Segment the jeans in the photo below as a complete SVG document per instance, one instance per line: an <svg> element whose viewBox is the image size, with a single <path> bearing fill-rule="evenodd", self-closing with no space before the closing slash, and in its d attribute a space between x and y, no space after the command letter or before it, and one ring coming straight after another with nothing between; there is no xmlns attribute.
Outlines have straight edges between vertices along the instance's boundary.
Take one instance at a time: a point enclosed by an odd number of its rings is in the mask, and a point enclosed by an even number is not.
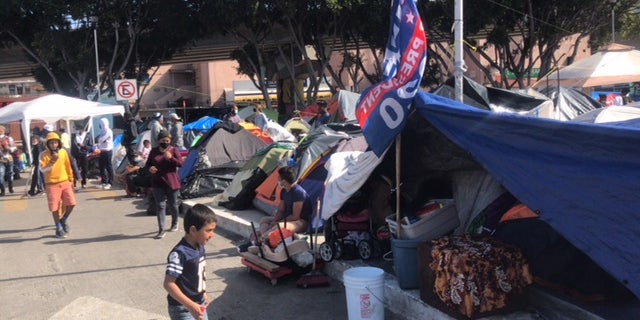
<svg viewBox="0 0 640 320"><path fill-rule="evenodd" d="M4 185L4 181L6 168L5 165L0 163L0 185L1 193L4 193L5 186Z"/></svg>
<svg viewBox="0 0 640 320"><path fill-rule="evenodd" d="M80 176L76 177L76 181L81 179L81 184L84 186L87 182L87 174L89 170L87 156L82 154L75 157L78 168L80 172Z"/></svg>
<svg viewBox="0 0 640 320"><path fill-rule="evenodd" d="M168 309L170 318L172 320L192 320L194 319L186 307L182 305L177 306L169 305ZM208 320L208 317L206 311L203 318L203 319Z"/></svg>
<svg viewBox="0 0 640 320"><path fill-rule="evenodd" d="M112 184L113 176L114 174L112 162L111 162L113 151L109 150L110 151L101 151L99 158L99 166L101 178L101 184Z"/></svg>
<svg viewBox="0 0 640 320"><path fill-rule="evenodd" d="M167 207L169 207L171 212L172 220L172 226L178 223L178 216L179 210L177 201L179 190L172 190L166 187L153 187L152 190L156 206L156 214L158 222L158 226L160 231L164 230Z"/></svg>
<svg viewBox="0 0 640 320"><path fill-rule="evenodd" d="M34 170L31 178L30 192L31 194L35 194L37 192L42 192L44 191L44 187L43 176L39 169L39 166L37 166L32 170Z"/></svg>

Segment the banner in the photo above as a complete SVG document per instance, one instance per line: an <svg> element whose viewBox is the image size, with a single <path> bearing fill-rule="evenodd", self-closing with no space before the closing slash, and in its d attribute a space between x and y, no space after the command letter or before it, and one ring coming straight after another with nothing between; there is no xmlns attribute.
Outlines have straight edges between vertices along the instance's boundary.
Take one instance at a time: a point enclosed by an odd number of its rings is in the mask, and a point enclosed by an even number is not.
<svg viewBox="0 0 640 320"><path fill-rule="evenodd" d="M369 146L376 155L380 156L395 137L404 127L414 97L419 88L420 82L425 68L427 43L423 25L414 0L392 0L390 29L383 67L383 81L366 89L362 94L356 108L356 116Z"/></svg>

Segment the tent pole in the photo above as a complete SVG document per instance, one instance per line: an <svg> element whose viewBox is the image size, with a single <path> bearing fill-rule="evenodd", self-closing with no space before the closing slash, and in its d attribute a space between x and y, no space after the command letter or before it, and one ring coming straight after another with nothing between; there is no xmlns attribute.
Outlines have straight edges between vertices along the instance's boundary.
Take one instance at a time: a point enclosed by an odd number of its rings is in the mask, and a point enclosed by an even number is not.
<svg viewBox="0 0 640 320"><path fill-rule="evenodd" d="M396 191L396 211L397 239L400 239L401 230L400 215L400 199L401 201L400 189L401 181L400 177L400 173L401 165L400 167L401 157L401 136L402 135L398 134L395 139L396 145L396 152L395 156L396 160L396 175L395 179Z"/></svg>

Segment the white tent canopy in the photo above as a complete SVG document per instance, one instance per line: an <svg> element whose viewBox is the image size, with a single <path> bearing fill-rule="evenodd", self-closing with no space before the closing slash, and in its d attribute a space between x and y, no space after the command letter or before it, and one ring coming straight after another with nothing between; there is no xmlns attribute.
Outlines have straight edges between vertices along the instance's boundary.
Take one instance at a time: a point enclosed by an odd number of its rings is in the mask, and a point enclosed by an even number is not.
<svg viewBox="0 0 640 320"><path fill-rule="evenodd" d="M56 94L52 94L26 102L14 102L5 107L0 110L0 123L7 123L17 121L21 121L21 126L25 140L24 144L28 147L30 140L30 125L32 120L40 120L49 123L62 120L66 121L73 120L81 120L90 117L113 114L118 114L123 115L125 108L121 105L111 105L74 98ZM29 154L29 158L31 158L31 150L27 147L25 151Z"/></svg>
<svg viewBox="0 0 640 320"><path fill-rule="evenodd" d="M591 123L603 123L618 122L636 119L640 119L640 102L634 102L634 103L622 106L613 106L597 109L583 114L573 119L573 121Z"/></svg>
<svg viewBox="0 0 640 320"><path fill-rule="evenodd" d="M598 52L587 58L580 60L549 75L547 80L552 81L560 80L560 86L569 87L576 87L580 88L611 85L631 82L640 81L640 51L635 50L631 47L618 44L612 44L605 50Z"/></svg>

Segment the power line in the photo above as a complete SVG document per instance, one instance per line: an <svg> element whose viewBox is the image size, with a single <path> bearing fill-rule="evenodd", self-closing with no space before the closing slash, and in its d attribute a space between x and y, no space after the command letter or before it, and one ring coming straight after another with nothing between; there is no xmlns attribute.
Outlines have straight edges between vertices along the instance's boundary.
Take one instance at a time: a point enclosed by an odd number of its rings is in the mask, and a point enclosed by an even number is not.
<svg viewBox="0 0 640 320"><path fill-rule="evenodd" d="M540 22L540 23L551 27L560 30L569 34L575 33L569 30L568 30L561 27L547 22L534 17L529 14L522 11L517 10L501 3L499 3L493 0L485 0L493 4L504 8L508 10L530 18L535 21Z"/></svg>

